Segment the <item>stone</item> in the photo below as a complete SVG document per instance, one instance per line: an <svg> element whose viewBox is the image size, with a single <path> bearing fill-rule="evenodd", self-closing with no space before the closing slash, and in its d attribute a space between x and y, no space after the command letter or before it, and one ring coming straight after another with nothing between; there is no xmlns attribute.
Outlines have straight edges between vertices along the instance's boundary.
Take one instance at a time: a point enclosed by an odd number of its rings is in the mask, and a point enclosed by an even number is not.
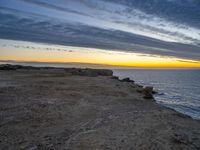
<svg viewBox="0 0 200 150"><path fill-rule="evenodd" d="M153 87L151 86L146 86L145 88L144 86L144 91L150 93L154 92L153 91Z"/></svg>
<svg viewBox="0 0 200 150"><path fill-rule="evenodd" d="M158 94L158 92L153 90L152 93L153 94Z"/></svg>
<svg viewBox="0 0 200 150"><path fill-rule="evenodd" d="M151 86L146 86L143 90L145 100L146 99L153 99L153 87Z"/></svg>
<svg viewBox="0 0 200 150"><path fill-rule="evenodd" d="M112 76L111 79L119 80L118 79L120 78L116 76Z"/></svg>
<svg viewBox="0 0 200 150"><path fill-rule="evenodd" d="M173 137L173 141L177 143L189 144L190 142L189 138L186 134L180 133L175 133Z"/></svg>
<svg viewBox="0 0 200 150"><path fill-rule="evenodd" d="M124 82L135 82L129 78L125 78L120 81Z"/></svg>

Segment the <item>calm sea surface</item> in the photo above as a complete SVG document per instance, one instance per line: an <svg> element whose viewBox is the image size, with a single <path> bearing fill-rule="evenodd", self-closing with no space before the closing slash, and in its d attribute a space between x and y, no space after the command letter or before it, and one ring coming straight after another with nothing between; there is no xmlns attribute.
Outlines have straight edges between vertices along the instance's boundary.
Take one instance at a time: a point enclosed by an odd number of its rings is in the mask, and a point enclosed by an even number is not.
<svg viewBox="0 0 200 150"><path fill-rule="evenodd" d="M153 86L157 92L159 93L154 96L157 102L166 106L174 109L180 112L188 115L191 116L196 119L200 119L200 70L137 70L133 69L135 70L114 70L115 75L121 77L119 78L129 77L134 80L135 80L136 83L146 86L148 85Z"/></svg>

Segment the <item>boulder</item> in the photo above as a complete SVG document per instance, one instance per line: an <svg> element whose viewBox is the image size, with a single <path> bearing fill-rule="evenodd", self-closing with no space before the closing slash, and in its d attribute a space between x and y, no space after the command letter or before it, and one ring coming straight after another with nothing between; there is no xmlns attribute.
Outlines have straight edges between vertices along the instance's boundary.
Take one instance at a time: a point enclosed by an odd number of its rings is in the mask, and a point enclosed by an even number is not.
<svg viewBox="0 0 200 150"><path fill-rule="evenodd" d="M151 86L146 86L143 90L145 100L146 99L153 99L153 87Z"/></svg>
<svg viewBox="0 0 200 150"><path fill-rule="evenodd" d="M158 94L158 92L153 90L152 93L153 94Z"/></svg>
<svg viewBox="0 0 200 150"><path fill-rule="evenodd" d="M180 144L182 144L180 143L187 144L191 143L191 141L188 136L187 134L181 133L174 133L173 140L175 142Z"/></svg>
<svg viewBox="0 0 200 150"><path fill-rule="evenodd" d="M144 91L150 93L154 92L153 91L153 87L151 86L146 86L145 88L144 86Z"/></svg>
<svg viewBox="0 0 200 150"><path fill-rule="evenodd" d="M115 76L112 76L111 79L119 80L119 77Z"/></svg>
<svg viewBox="0 0 200 150"><path fill-rule="evenodd" d="M135 82L129 78L125 78L120 81L124 82Z"/></svg>

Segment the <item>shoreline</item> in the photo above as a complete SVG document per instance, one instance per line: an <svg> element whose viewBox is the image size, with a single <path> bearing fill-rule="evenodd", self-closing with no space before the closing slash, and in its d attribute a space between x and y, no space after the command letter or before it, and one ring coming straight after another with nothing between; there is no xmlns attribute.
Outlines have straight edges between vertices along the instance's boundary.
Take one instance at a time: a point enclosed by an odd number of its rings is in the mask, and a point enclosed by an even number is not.
<svg viewBox="0 0 200 150"><path fill-rule="evenodd" d="M139 91L137 92L144 94L145 97L145 86L138 84L136 84L134 80L133 80L128 77L123 78L121 79L117 76L115 76L112 69L100 69L86 68L88 67L83 68L69 67L71 68L65 67L67 68L62 67L58 67L44 66L39 67L39 66L20 65L9 64L0 64L0 72L2 68L2 66L5 66L5 70L16 70L20 69L31 70L31 69L38 70L43 70L53 69L58 70L56 69L66 70L68 73L71 69L71 72L69 72L73 75L80 75L85 76L96 77L102 74L98 74L98 73L98 69L99 71L104 70L102 71L107 71L110 73L104 75L107 76L113 76L110 78L118 80L121 82L129 82L134 84L138 86L139 87ZM157 102L153 95L158 93L156 92L158 91L153 91L154 87L151 86L152 89L146 91L146 92L149 96L150 93L150 97L149 98L147 97L146 99L150 99L154 101L158 104L174 111L178 113L180 113L180 115L191 118L192 119L200 121L199 119L196 119L191 116L188 115L180 112L176 110L173 108L167 106L163 104L157 103ZM97 73L93 74L87 73L87 69L88 70L92 72L94 71L92 70L96 70L97 72ZM86 73L84 73L84 71L82 73L79 71L84 70L86 70ZM111 71L113 72L111 74L110 70ZM150 87L148 86L147 86L148 88Z"/></svg>
<svg viewBox="0 0 200 150"><path fill-rule="evenodd" d="M14 65L0 65L0 94L1 98L0 105L1 118L0 129L0 140L0 149L11 149L15 147L23 149L33 148L37 149L46 149L50 148L55 149L146 149L199 149L200 141L200 121L162 105L157 103L153 97L154 92L152 87L144 87L134 83L134 81L127 78L121 80L113 74L112 70L102 69L90 69L43 67L37 67Z"/></svg>
<svg viewBox="0 0 200 150"><path fill-rule="evenodd" d="M196 120L200 120L200 115L198 106L199 92L197 87L199 86L198 81L193 79L198 78L200 72L196 70L191 70L193 71L187 70L188 71L178 70L175 71L171 70L161 70L157 71L153 70L141 70L143 71L137 70L113 70L115 75L119 76L120 78L121 79L128 76L136 81L136 83L140 84L144 86L153 86L154 88L157 92L154 96L156 102L169 108L171 108L177 111L178 112L185 114L191 117Z"/></svg>

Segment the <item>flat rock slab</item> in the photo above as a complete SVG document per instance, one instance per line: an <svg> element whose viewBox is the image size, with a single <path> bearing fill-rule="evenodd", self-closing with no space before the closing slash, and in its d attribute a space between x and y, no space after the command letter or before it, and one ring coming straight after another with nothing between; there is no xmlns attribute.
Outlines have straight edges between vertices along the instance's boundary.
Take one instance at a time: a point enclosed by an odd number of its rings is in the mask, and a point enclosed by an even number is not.
<svg viewBox="0 0 200 150"><path fill-rule="evenodd" d="M155 150L200 149L200 122L191 118L159 105L153 100L147 100L143 98L144 95L138 91L138 86L131 82L122 82L110 76L100 76L92 77L80 75L67 74L65 69L56 70L48 69L44 70L30 69L26 70L0 71L0 149L4 150L11 149L27 149L31 150L42 149L89 150Z"/></svg>

